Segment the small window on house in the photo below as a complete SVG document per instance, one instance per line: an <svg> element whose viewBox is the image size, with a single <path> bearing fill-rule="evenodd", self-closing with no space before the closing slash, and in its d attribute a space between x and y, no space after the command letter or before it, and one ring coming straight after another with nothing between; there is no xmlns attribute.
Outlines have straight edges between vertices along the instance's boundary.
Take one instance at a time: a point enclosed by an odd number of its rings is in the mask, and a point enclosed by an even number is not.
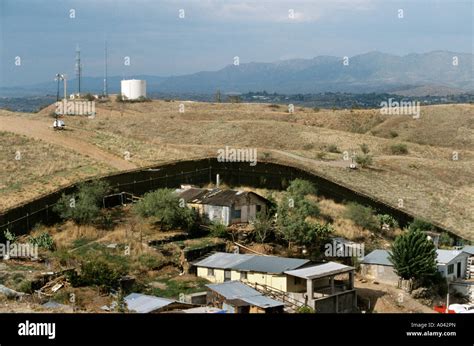
<svg viewBox="0 0 474 346"><path fill-rule="evenodd" d="M256 205L256 211L259 212L261 211L262 207L261 205Z"/></svg>
<svg viewBox="0 0 474 346"><path fill-rule="evenodd" d="M212 276L213 278L214 274L214 269L212 268L208 268L207 272L207 276Z"/></svg>
<svg viewBox="0 0 474 346"><path fill-rule="evenodd" d="M232 213L233 214L232 217L234 219L240 219L241 217L241 210L236 210L234 209Z"/></svg>
<svg viewBox="0 0 474 346"><path fill-rule="evenodd" d="M294 283L295 285L299 285L303 283L302 282L301 278L295 277L294 278Z"/></svg>
<svg viewBox="0 0 474 346"><path fill-rule="evenodd" d="M241 272L240 275L240 279L243 280L247 280L247 272Z"/></svg>
<svg viewBox="0 0 474 346"><path fill-rule="evenodd" d="M453 274L454 272L454 264L450 264L449 266L448 264L448 274Z"/></svg>

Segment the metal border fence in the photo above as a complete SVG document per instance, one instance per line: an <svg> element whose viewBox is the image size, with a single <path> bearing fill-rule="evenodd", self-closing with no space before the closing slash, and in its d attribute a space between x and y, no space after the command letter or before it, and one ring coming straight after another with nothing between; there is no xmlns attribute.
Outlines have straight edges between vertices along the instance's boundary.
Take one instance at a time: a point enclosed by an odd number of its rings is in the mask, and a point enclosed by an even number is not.
<svg viewBox="0 0 474 346"><path fill-rule="evenodd" d="M255 166L251 166L246 162L220 162L214 157L194 160L173 162L89 179L84 181L100 179L109 183L113 192L125 192L140 196L147 192L160 188L176 188L183 184L203 185L215 182L216 175L219 174L221 181L230 186L244 185L254 187L281 190L286 188L291 180L298 178L306 179L316 184L319 194L340 201L353 201L373 207L376 211L390 214L398 220L402 227L413 220L414 216L404 211L387 204L372 197L356 191L315 173L295 167L272 162L260 162ZM18 235L27 233L38 223L49 225L59 221L58 215L53 211L53 207L62 195L72 193L79 183L74 183L5 211L0 216L0 238L1 240L6 229ZM435 224L440 231L453 232Z"/></svg>

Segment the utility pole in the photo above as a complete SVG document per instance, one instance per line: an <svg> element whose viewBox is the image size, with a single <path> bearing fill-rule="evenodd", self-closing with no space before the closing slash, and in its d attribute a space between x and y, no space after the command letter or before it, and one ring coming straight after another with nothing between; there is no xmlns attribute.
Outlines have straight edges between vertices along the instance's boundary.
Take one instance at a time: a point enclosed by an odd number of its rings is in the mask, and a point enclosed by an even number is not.
<svg viewBox="0 0 474 346"><path fill-rule="evenodd" d="M77 45L76 50L76 66L75 64L77 83L77 91L80 97L81 89L81 78L82 68L80 56L80 52L79 45Z"/></svg>
<svg viewBox="0 0 474 346"><path fill-rule="evenodd" d="M64 75L57 73L55 77L55 79L57 82L57 96L56 107L58 107L59 97L60 81L63 80L64 80ZM57 125L58 117L58 112L56 108L55 115L56 123ZM64 109L63 112L64 114Z"/></svg>

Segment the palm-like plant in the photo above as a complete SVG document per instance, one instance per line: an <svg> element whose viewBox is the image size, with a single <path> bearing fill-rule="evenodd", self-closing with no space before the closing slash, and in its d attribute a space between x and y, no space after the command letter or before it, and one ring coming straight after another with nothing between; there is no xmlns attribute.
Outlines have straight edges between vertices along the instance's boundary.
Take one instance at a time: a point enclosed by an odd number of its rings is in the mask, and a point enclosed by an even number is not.
<svg viewBox="0 0 474 346"><path fill-rule="evenodd" d="M437 254L435 246L425 233L418 229L410 229L405 233L397 237L392 248L389 259L394 265L395 272L403 279L410 280L408 279L420 280L433 275L437 272L436 261Z"/></svg>

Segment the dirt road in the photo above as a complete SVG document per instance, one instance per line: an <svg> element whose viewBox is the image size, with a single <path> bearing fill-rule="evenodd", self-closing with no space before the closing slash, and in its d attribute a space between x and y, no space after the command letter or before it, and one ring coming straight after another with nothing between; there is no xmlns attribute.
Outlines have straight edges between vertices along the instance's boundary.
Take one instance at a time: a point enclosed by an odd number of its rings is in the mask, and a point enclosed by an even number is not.
<svg viewBox="0 0 474 346"><path fill-rule="evenodd" d="M52 125L52 120L49 122L17 117L0 116L0 131L6 131L30 137L67 148L94 159L119 170L128 170L138 167L131 162L100 149L93 145L79 139L79 135L74 136L74 130L68 129L60 131L53 130Z"/></svg>

